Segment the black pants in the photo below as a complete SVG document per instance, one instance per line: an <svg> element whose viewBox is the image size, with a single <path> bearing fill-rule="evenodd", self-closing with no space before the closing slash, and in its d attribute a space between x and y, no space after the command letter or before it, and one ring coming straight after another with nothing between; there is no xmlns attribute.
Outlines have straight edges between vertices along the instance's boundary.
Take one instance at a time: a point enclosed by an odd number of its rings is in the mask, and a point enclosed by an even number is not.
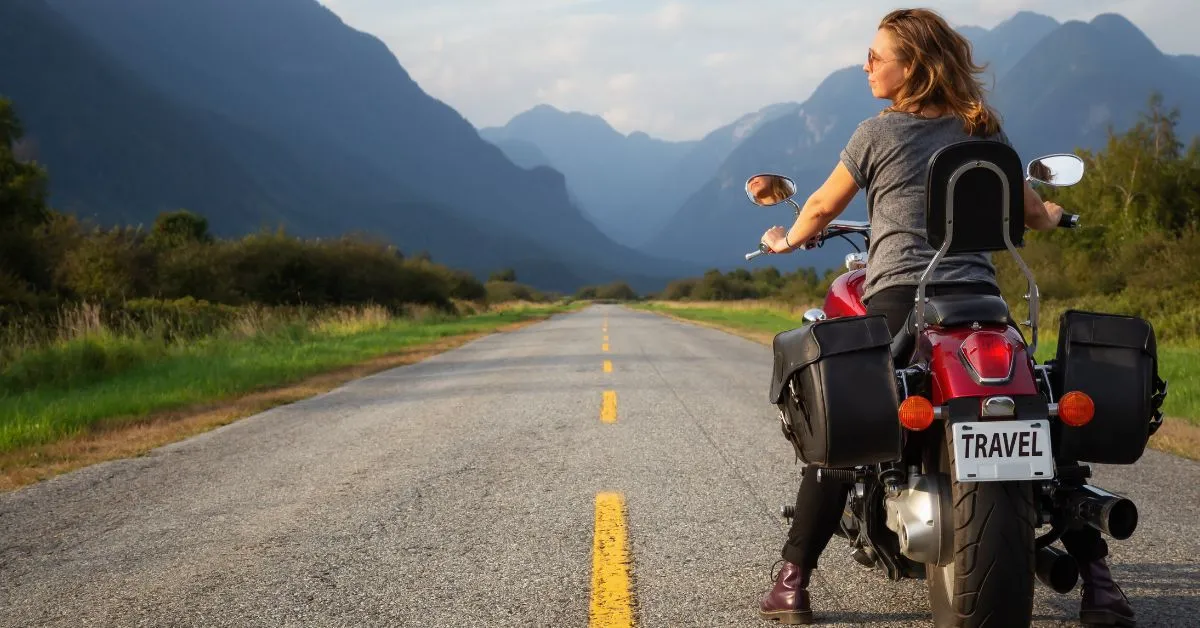
<svg viewBox="0 0 1200 628"><path fill-rule="evenodd" d="M837 528L843 513L850 485L829 480L817 481L817 467L809 464L806 468L796 499L795 514L782 555L784 559L800 566L816 569L820 555L828 544ZM907 319L915 301L915 287L896 287L882 290L871 297L866 304L868 314L884 314L893 337L899 331ZM1080 563L1090 562L1108 556L1108 548L1100 532L1088 526L1075 530L1069 530L1061 536L1064 547ZM1001 295L996 288L988 284L931 286L926 289L930 296L962 293Z"/></svg>

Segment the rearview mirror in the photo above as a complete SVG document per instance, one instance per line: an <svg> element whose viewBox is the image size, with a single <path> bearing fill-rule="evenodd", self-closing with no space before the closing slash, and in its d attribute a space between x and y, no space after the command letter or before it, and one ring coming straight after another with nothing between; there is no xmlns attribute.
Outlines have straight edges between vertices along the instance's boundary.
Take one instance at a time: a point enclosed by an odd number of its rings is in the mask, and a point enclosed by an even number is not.
<svg viewBox="0 0 1200 628"><path fill-rule="evenodd" d="M761 206L771 206L779 204L792 197L796 192L796 185L790 178L773 174L759 174L748 179L745 186L746 193L751 201Z"/></svg>
<svg viewBox="0 0 1200 628"><path fill-rule="evenodd" d="M1027 168L1027 176L1032 180L1045 184L1055 186L1069 186L1077 184L1082 178L1084 171L1084 161L1077 156L1072 154L1056 154L1038 158L1032 161Z"/></svg>

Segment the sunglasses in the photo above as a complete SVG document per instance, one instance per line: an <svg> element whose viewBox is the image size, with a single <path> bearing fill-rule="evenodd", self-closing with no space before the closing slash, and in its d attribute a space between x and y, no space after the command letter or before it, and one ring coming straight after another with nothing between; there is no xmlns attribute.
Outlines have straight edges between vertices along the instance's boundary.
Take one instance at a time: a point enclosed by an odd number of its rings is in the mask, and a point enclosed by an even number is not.
<svg viewBox="0 0 1200 628"><path fill-rule="evenodd" d="M869 71L873 71L876 62L883 63L887 63L898 60L897 59L883 60L876 55L872 49L868 48L867 57L867 67Z"/></svg>

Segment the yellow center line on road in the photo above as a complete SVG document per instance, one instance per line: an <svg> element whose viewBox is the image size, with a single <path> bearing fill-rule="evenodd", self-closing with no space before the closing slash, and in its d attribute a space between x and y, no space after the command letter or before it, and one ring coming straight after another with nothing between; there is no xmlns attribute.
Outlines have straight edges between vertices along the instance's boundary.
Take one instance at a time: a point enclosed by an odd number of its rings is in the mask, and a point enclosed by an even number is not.
<svg viewBox="0 0 1200 628"><path fill-rule="evenodd" d="M606 342L610 341L609 340L609 337L606 333L603 337L603 341Z"/></svg>
<svg viewBox="0 0 1200 628"><path fill-rule="evenodd" d="M602 351L605 352L609 352L609 344L606 342L602 344Z"/></svg>
<svg viewBox="0 0 1200 628"><path fill-rule="evenodd" d="M612 390L606 390L603 394L600 417L602 422L607 423L613 423L617 422L617 403L616 392Z"/></svg>
<svg viewBox="0 0 1200 628"><path fill-rule="evenodd" d="M603 363L603 373L612 373L612 362L609 360L605 360Z"/></svg>
<svg viewBox="0 0 1200 628"><path fill-rule="evenodd" d="M630 562L624 498L620 493L603 492L596 495L591 595L589 618L589 628L628 628L633 626L633 603L630 585Z"/></svg>

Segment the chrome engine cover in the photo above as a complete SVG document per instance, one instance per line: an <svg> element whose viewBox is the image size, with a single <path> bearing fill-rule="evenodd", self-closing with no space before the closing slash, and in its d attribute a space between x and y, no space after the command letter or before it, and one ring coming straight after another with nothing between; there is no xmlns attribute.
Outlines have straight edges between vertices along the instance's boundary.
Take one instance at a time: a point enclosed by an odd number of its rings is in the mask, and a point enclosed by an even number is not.
<svg viewBox="0 0 1200 628"><path fill-rule="evenodd" d="M921 563L943 566L953 560L953 514L950 499L950 486L948 477L943 474L920 475L915 469L910 471L907 485L898 496L886 498L887 526L898 535L901 553L911 559Z"/></svg>

